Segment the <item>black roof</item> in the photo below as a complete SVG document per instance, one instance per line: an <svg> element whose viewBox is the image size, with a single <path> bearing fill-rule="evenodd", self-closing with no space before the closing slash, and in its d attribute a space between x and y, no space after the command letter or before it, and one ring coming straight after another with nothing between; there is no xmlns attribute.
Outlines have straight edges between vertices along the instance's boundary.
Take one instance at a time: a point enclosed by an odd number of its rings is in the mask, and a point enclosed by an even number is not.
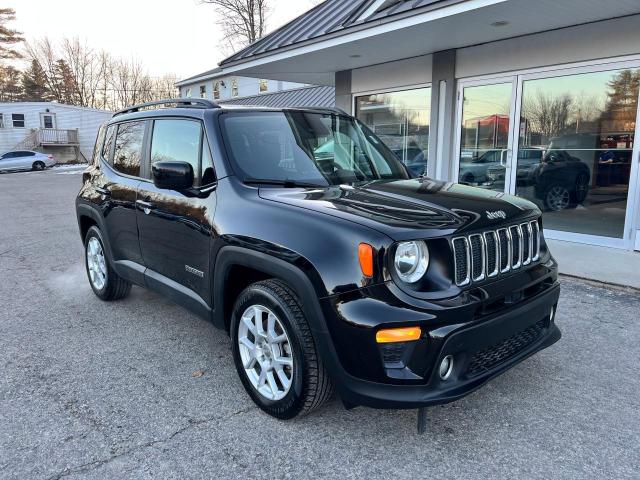
<svg viewBox="0 0 640 480"><path fill-rule="evenodd" d="M376 11L363 20L359 20L362 15L379 0L327 0L279 29L260 39L244 49L221 62L221 66L273 51L327 35L344 31L358 26L377 21L417 9L431 7L435 4L442 3L451 4L452 2L464 0L390 0L382 3Z"/></svg>

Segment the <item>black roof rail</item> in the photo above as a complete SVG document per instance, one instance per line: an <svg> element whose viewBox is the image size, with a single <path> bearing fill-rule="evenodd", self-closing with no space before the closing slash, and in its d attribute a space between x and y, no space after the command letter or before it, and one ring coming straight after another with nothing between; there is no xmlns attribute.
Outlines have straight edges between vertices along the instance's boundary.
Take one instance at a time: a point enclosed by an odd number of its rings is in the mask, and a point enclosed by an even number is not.
<svg viewBox="0 0 640 480"><path fill-rule="evenodd" d="M320 107L310 106L308 107L284 107L284 109L294 109L298 108L304 110L314 111L319 112L331 112L342 115L352 116L344 110L340 108L336 107Z"/></svg>
<svg viewBox="0 0 640 480"><path fill-rule="evenodd" d="M124 114L138 112L142 109L163 105L176 105L177 107L212 108L221 108L219 105L209 100L198 98L178 98L174 99L167 99L148 102L128 107L118 111L113 114L113 117Z"/></svg>

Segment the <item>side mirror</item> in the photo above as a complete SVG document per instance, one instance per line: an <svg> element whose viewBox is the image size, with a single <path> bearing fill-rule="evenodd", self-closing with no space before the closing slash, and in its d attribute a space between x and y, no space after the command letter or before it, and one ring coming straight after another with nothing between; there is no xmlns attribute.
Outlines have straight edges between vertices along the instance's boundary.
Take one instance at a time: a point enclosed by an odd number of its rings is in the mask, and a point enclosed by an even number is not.
<svg viewBox="0 0 640 480"><path fill-rule="evenodd" d="M189 189L193 186L194 178L193 167L188 162L168 161L155 162L152 166L152 175L154 184L157 188L180 191Z"/></svg>

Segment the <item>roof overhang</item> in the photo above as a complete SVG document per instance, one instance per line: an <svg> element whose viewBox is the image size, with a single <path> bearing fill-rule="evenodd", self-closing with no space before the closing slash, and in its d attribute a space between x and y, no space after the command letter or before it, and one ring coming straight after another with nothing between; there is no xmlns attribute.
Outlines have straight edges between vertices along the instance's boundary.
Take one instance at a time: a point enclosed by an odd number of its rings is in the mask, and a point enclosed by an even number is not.
<svg viewBox="0 0 640 480"><path fill-rule="evenodd" d="M439 4L437 8L409 12L405 14L353 26L341 31L223 65L223 73L315 84L333 86L336 72L454 49L629 15L640 14L640 2L636 0L609 0L605 2L590 0L479 0L455 1Z"/></svg>

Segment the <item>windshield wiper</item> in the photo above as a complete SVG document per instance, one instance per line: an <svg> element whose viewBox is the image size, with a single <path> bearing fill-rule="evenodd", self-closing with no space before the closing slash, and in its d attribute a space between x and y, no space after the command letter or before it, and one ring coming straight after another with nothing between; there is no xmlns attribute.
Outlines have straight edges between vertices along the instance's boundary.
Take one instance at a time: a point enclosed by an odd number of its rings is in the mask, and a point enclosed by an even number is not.
<svg viewBox="0 0 640 480"><path fill-rule="evenodd" d="M305 182L301 182L287 179L283 180L271 179L261 179L247 178L242 182L249 185L268 185L281 186L287 188L324 188L329 185L321 185Z"/></svg>

